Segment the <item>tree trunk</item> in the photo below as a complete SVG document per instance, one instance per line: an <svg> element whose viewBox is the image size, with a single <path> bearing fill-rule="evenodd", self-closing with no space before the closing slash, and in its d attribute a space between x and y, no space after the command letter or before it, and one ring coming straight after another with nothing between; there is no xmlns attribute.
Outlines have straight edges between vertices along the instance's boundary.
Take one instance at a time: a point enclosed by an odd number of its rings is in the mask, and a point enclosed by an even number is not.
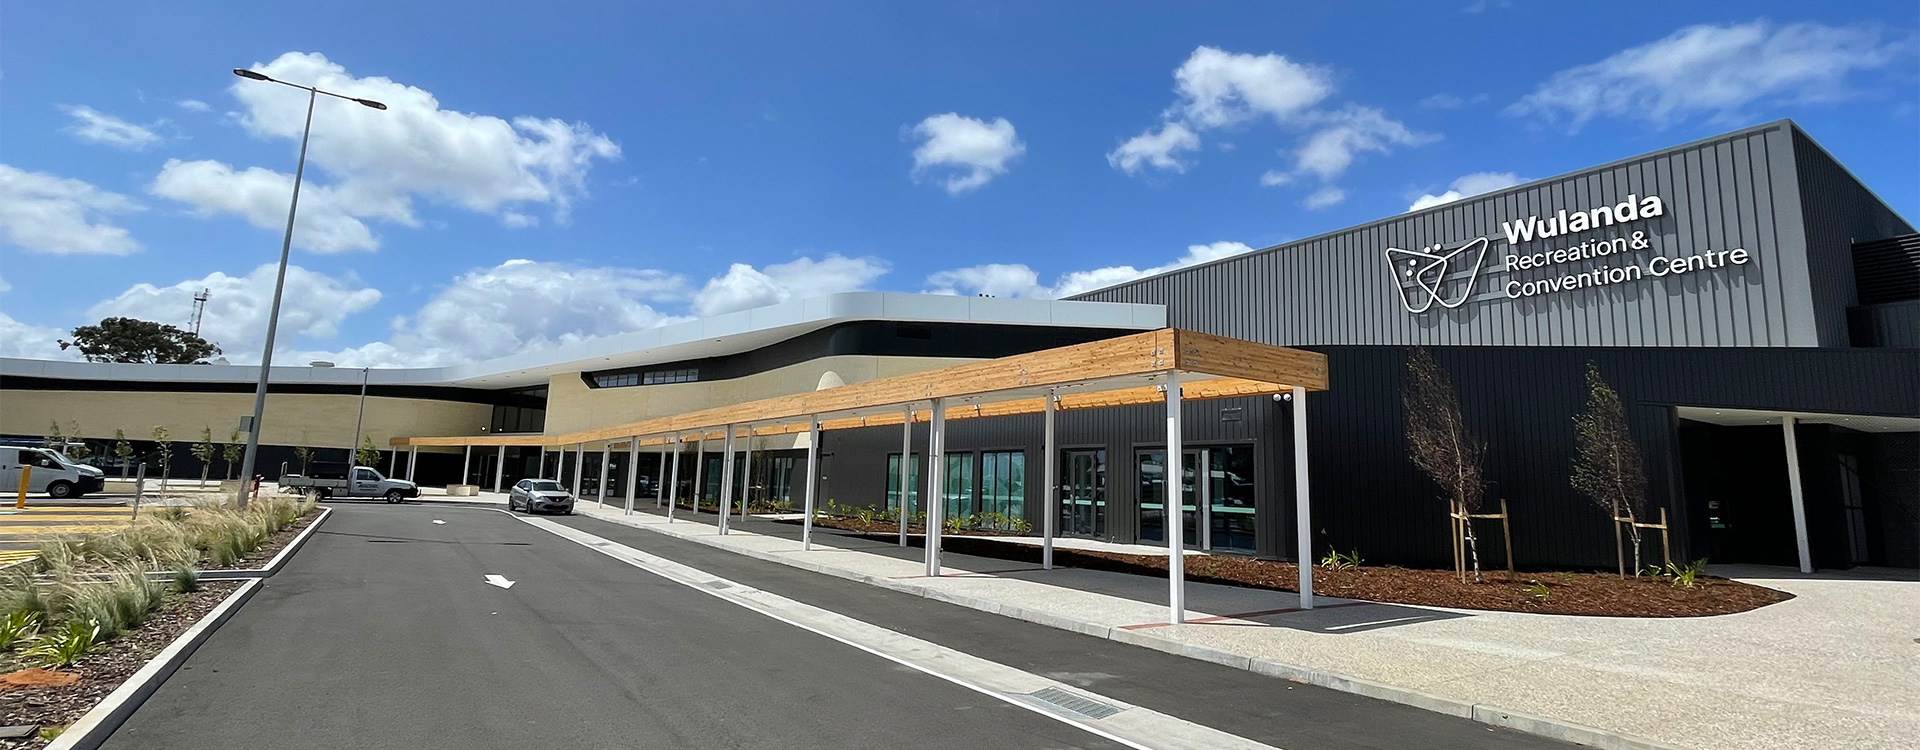
<svg viewBox="0 0 1920 750"><path fill-rule="evenodd" d="M205 482L208 476L210 469L210 460L206 461L203 461L203 465L202 474L200 478L199 486L204 489Z"/></svg>
<svg viewBox="0 0 1920 750"><path fill-rule="evenodd" d="M1641 530L1638 526L1629 525L1629 538L1633 548L1633 560L1637 576L1642 570L1641 546L1642 536Z"/></svg>
<svg viewBox="0 0 1920 750"><path fill-rule="evenodd" d="M1472 525L1470 517L1462 520L1468 552L1471 563L1475 583L1482 582L1480 565L1477 554L1477 537Z"/></svg>

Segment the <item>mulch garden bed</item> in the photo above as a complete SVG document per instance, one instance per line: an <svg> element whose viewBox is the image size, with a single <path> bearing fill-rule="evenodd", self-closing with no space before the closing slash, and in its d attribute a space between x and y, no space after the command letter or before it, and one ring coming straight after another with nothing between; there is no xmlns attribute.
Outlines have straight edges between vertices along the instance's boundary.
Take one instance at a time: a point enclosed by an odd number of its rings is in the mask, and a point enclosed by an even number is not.
<svg viewBox="0 0 1920 750"><path fill-rule="evenodd" d="M1481 583L1461 583L1453 571L1364 565L1355 569L1338 571L1315 567L1313 574L1316 594L1377 602L1469 609L1568 615L1636 617L1698 617L1744 612L1792 598L1787 592L1704 575L1694 587L1675 586L1665 579L1646 577L1621 578L1611 573L1569 572L1483 572ZM1282 591L1296 591L1298 571L1295 564L1230 555L1185 555L1185 577L1190 581ZM1056 565L1165 578L1167 557L1055 548ZM1042 552L1038 546L950 534L944 535L943 549L955 553L1033 563L1039 563ZM899 523L865 523L849 518L820 518L815 525L856 532L865 538L896 540ZM1006 533L978 531L972 535Z"/></svg>
<svg viewBox="0 0 1920 750"><path fill-rule="evenodd" d="M163 605L138 627L102 644L98 650L59 672L78 675L79 679L66 685L52 684L19 687L0 682L0 726L37 725L45 731L49 728L64 729L86 713L241 585L238 581L204 581L200 590L185 594L168 594ZM0 750L43 747L52 740L36 734L30 738L0 739ZM0 653L0 673L12 673L32 665L19 652ZM64 681L30 673L21 682L54 683Z"/></svg>

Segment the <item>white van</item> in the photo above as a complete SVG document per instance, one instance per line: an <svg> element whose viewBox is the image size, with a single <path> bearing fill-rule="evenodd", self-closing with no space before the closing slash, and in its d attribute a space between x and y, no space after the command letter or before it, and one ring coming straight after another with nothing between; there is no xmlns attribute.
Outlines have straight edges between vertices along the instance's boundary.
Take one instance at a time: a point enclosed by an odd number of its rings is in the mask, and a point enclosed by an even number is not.
<svg viewBox="0 0 1920 750"><path fill-rule="evenodd" d="M32 466L27 488L28 492L43 493L55 499L77 498L86 494L100 492L104 485L104 474L100 469L74 462L57 451L39 448L0 446L0 496L13 496L19 489L23 466Z"/></svg>

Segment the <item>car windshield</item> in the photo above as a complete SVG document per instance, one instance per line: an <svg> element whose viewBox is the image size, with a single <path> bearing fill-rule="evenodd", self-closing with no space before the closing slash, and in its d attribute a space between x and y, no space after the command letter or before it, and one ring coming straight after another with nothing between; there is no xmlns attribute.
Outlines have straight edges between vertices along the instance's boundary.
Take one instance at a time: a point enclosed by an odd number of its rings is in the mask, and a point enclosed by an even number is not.
<svg viewBox="0 0 1920 750"><path fill-rule="evenodd" d="M548 480L546 481L536 481L531 483L529 489L533 491L551 491L556 492L564 490L558 482Z"/></svg>

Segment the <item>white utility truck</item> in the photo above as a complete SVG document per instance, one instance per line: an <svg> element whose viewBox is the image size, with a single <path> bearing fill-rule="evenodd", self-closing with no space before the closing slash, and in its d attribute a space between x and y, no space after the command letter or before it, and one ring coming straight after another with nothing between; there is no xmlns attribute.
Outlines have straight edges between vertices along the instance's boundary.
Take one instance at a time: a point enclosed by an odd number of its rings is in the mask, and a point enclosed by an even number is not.
<svg viewBox="0 0 1920 750"><path fill-rule="evenodd" d="M382 498L391 504L419 496L418 487L411 481L387 478L370 466L351 466L337 462L313 462L305 474L284 472L278 482L282 489L308 495L319 500L334 498Z"/></svg>

